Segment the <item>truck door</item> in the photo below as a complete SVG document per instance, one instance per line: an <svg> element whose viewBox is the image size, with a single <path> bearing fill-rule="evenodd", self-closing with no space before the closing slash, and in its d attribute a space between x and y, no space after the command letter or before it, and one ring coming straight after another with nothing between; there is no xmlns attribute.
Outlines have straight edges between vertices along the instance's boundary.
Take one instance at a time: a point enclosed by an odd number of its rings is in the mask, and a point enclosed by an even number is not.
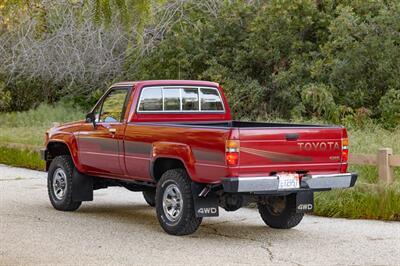
<svg viewBox="0 0 400 266"><path fill-rule="evenodd" d="M127 100L130 89L117 87L109 90L108 92L96 106L93 111L96 118L96 127L91 123L87 123L83 126L78 138L78 154L81 164L86 168L88 172L95 174L116 175L124 175L124 169L120 163L120 156L123 156L122 144L124 135L125 125L123 119L125 112Z"/></svg>

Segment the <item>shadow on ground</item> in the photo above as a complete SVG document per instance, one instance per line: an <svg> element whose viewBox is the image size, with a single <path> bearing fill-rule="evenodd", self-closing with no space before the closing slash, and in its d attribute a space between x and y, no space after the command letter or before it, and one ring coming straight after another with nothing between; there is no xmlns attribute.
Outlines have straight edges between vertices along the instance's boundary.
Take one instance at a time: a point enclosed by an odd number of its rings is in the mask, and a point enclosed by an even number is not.
<svg viewBox="0 0 400 266"><path fill-rule="evenodd" d="M261 221L248 220L247 218L238 218L228 213L223 217L215 218L205 218L202 223L197 232L185 237L203 239L218 238L223 237L235 239L240 239L254 241L258 241L267 238L270 236L278 235L282 238L290 238L291 240L304 237L304 233L296 229L282 230L270 228ZM95 205L89 205L83 206L77 211L73 213L73 215L96 219L97 222L112 223L121 223L130 226L142 226L145 230L154 231L151 233L159 232L165 234L161 228L156 217L155 208L150 207L145 204L115 204L99 205L98 203ZM254 210L245 210L248 211L256 211Z"/></svg>

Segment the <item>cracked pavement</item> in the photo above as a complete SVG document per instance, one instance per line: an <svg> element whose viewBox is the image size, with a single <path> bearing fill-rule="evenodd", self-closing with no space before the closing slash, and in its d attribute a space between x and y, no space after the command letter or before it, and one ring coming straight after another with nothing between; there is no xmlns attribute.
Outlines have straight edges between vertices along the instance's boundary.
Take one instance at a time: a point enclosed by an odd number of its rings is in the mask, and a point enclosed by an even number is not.
<svg viewBox="0 0 400 266"><path fill-rule="evenodd" d="M220 210L220 217L204 219L202 225L195 234L182 237L171 236L164 233L159 225L153 208L147 206L140 193L131 192L122 188L113 188L95 191L93 202L84 203L77 212L60 212L53 209L48 200L46 185L46 173L0 165L0 265L55 265L92 265L96 264L119 265L145 264L156 265L188 265L195 264L218 265L248 264L259 265L341 265L345 264L368 265L400 265L400 223L377 221L324 218L307 215L298 227L288 230L278 230L267 227L260 218L256 210L244 208L230 213Z"/></svg>

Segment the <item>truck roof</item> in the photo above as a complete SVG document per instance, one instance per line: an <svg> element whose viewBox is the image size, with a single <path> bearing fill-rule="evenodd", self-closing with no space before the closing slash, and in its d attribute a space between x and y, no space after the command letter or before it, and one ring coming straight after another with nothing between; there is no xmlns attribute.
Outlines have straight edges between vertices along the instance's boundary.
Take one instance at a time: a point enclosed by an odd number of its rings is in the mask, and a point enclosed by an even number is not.
<svg viewBox="0 0 400 266"><path fill-rule="evenodd" d="M211 86L215 87L219 85L218 83L214 82L207 81L193 80L143 80L141 81L129 81L119 82L112 85L111 87L122 86L133 86L137 85L146 86L154 86L162 84L163 85L190 85L207 86Z"/></svg>

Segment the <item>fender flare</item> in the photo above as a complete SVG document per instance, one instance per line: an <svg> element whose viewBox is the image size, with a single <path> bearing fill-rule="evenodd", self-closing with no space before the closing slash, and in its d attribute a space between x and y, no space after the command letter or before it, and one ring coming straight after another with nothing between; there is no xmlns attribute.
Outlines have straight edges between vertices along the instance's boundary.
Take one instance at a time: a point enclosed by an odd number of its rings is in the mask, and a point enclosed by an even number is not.
<svg viewBox="0 0 400 266"><path fill-rule="evenodd" d="M48 142L46 146L46 150L49 150L49 145L53 143L61 143L67 147L71 156L72 159L75 166L79 172L83 172L83 168L81 164L79 163L78 156L77 140L73 134L67 135L69 137L65 139L65 135L61 136L55 136L51 139Z"/></svg>
<svg viewBox="0 0 400 266"><path fill-rule="evenodd" d="M164 142L154 142L152 148L151 156L150 171L152 174L154 171L154 167L156 160L161 158L174 159L179 160L184 166L190 178L194 181L196 180L195 159L192 150L190 146L186 144L173 142Z"/></svg>

